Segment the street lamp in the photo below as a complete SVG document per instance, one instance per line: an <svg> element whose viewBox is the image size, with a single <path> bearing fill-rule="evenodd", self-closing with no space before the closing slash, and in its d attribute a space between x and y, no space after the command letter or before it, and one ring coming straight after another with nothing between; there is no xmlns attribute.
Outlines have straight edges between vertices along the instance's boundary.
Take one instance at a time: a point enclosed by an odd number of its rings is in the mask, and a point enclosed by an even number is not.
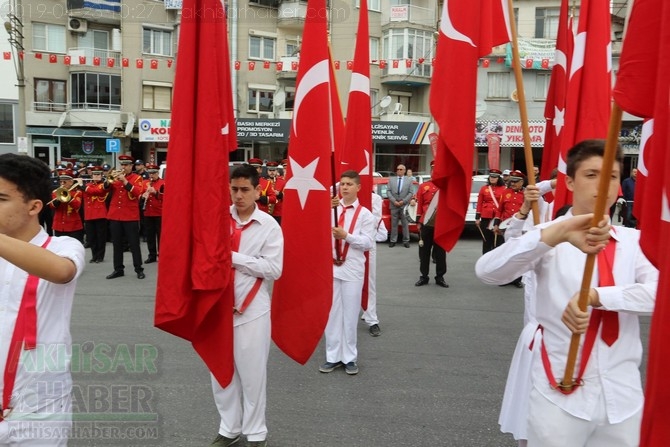
<svg viewBox="0 0 670 447"><path fill-rule="evenodd" d="M26 124L25 119L26 115L25 104L25 94L24 53L23 41L24 37L22 33L23 29L23 25L20 19L15 14L10 12L7 16L7 21L4 22L4 26L9 36L8 40L14 51L14 62L17 79L18 95L18 110L17 133L19 138L26 137Z"/></svg>

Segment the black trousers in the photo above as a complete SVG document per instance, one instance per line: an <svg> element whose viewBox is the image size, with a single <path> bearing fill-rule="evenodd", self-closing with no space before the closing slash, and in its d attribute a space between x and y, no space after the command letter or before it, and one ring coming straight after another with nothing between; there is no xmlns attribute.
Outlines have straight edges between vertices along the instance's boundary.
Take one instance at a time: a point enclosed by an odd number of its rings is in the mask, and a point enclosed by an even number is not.
<svg viewBox="0 0 670 447"><path fill-rule="evenodd" d="M156 259L158 255L159 249L160 240L161 232L161 223L162 219L161 216L144 216L144 227L145 233L147 240L147 246L149 253L148 257L151 259Z"/></svg>
<svg viewBox="0 0 670 447"><path fill-rule="evenodd" d="M92 252L92 259L94 260L103 261L104 259L106 249L108 222L105 218L85 221L86 239Z"/></svg>
<svg viewBox="0 0 670 447"><path fill-rule="evenodd" d="M68 236L73 238L76 239L83 244L84 238L84 230L82 229L83 230L69 231L71 232L54 231L54 236Z"/></svg>
<svg viewBox="0 0 670 447"><path fill-rule="evenodd" d="M497 239L493 231L488 229L490 222L494 219L486 218L481 218L480 224L480 228L485 238L482 242L482 254L486 253L501 245L504 241L504 235L498 235Z"/></svg>
<svg viewBox="0 0 670 447"><path fill-rule="evenodd" d="M113 253L114 271L124 271L123 257L124 253L124 236L129 245L133 260L135 272L143 272L142 261L142 257L139 242L139 233L138 229L139 221L123 221L109 220L113 247Z"/></svg>
<svg viewBox="0 0 670 447"><path fill-rule="evenodd" d="M424 278L428 278L431 259L431 252L436 264L436 278L443 278L447 271L446 256L445 250L434 242L434 226L421 225L421 237L423 241L423 246L419 248L420 270L421 276Z"/></svg>

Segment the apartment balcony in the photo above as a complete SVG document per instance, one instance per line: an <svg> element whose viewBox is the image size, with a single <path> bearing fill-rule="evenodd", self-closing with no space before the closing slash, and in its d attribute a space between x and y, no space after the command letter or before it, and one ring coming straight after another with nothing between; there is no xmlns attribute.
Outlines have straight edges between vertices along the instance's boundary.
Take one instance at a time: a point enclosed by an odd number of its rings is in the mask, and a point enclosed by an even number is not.
<svg viewBox="0 0 670 447"><path fill-rule="evenodd" d="M71 58L70 67L89 66L109 67L108 62L111 58L114 62L113 68L121 69L121 52L104 49L100 49L81 47L68 49L68 54Z"/></svg>
<svg viewBox="0 0 670 447"><path fill-rule="evenodd" d="M394 68L392 59L387 64L381 71L381 83L388 85L401 85L417 87L429 85L431 83L432 71L432 64L426 60L421 63L413 59L409 68L407 67L406 60L398 60L398 66Z"/></svg>
<svg viewBox="0 0 670 447"><path fill-rule="evenodd" d="M282 1L278 7L277 25L279 28L288 29L301 30L304 26L307 9L307 2L303 1Z"/></svg>
<svg viewBox="0 0 670 447"><path fill-rule="evenodd" d="M436 25L436 12L434 8L428 8L411 5L393 5L382 11L381 18L381 24L382 26L399 23L400 24L407 24L409 23L423 26L435 29Z"/></svg>
<svg viewBox="0 0 670 447"><path fill-rule="evenodd" d="M33 102L30 106L26 113L26 125L31 126L74 127L82 126L85 127L96 127L101 129L121 127L123 122L128 120L127 113L122 113L120 105L84 103L75 104L69 103Z"/></svg>
<svg viewBox="0 0 670 447"><path fill-rule="evenodd" d="M281 69L276 70L276 78L279 80L294 80L297 78L298 66L299 57L283 57L279 59L281 63Z"/></svg>

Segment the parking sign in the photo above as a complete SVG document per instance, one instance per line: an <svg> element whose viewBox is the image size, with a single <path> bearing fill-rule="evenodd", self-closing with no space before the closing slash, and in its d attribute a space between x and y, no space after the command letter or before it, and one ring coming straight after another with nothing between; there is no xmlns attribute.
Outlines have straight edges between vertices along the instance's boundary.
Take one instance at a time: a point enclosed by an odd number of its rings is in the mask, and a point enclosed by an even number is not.
<svg viewBox="0 0 670 447"><path fill-rule="evenodd" d="M107 139L106 142L106 152L109 153L120 153L121 143L120 139Z"/></svg>

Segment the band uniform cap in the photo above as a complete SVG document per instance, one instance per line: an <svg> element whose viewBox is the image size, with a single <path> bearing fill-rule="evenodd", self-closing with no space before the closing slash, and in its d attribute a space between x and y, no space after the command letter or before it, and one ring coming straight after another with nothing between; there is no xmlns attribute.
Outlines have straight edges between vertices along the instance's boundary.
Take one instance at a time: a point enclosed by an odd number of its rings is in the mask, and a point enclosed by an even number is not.
<svg viewBox="0 0 670 447"><path fill-rule="evenodd" d="M89 164L85 166L87 167L85 168L92 169L96 167L93 163L88 163Z"/></svg>
<svg viewBox="0 0 670 447"><path fill-rule="evenodd" d="M266 167L270 170L276 170L278 167L278 163L273 161L271 161L266 163Z"/></svg>
<svg viewBox="0 0 670 447"><path fill-rule="evenodd" d="M526 177L525 176L521 171L515 170L510 172L510 180L514 180L519 181L517 180L522 180Z"/></svg>
<svg viewBox="0 0 670 447"><path fill-rule="evenodd" d="M284 159L282 160L281 160L280 164L283 166L287 166L288 164L288 159Z"/></svg>
<svg viewBox="0 0 670 447"><path fill-rule="evenodd" d="M434 167L435 163L435 160L432 160L430 163L430 167Z"/></svg>
<svg viewBox="0 0 670 447"><path fill-rule="evenodd" d="M120 164L132 164L133 162L133 158L130 156L126 155L122 155L118 157Z"/></svg>
<svg viewBox="0 0 670 447"><path fill-rule="evenodd" d="M502 173L502 175L510 175L511 171L509 169L505 169Z"/></svg>
<svg viewBox="0 0 670 447"><path fill-rule="evenodd" d="M59 173L59 180L72 180L74 176L74 174L72 170L71 169L67 169L62 171Z"/></svg>
<svg viewBox="0 0 670 447"><path fill-rule="evenodd" d="M262 166L263 163L261 159L257 158L252 158L248 160L248 164L255 167L259 167Z"/></svg>
<svg viewBox="0 0 670 447"><path fill-rule="evenodd" d="M102 174L104 169L100 166L92 166L91 169L91 173L94 174Z"/></svg>
<svg viewBox="0 0 670 447"><path fill-rule="evenodd" d="M146 166L146 170L150 173L154 173L159 172L159 166L158 166L154 164L149 164L147 165Z"/></svg>
<svg viewBox="0 0 670 447"><path fill-rule="evenodd" d="M503 173L500 170L496 169L490 169L489 171L489 175L500 175Z"/></svg>
<svg viewBox="0 0 670 447"><path fill-rule="evenodd" d="M138 159L133 163L136 165L145 165L145 162L143 160L139 159Z"/></svg>

